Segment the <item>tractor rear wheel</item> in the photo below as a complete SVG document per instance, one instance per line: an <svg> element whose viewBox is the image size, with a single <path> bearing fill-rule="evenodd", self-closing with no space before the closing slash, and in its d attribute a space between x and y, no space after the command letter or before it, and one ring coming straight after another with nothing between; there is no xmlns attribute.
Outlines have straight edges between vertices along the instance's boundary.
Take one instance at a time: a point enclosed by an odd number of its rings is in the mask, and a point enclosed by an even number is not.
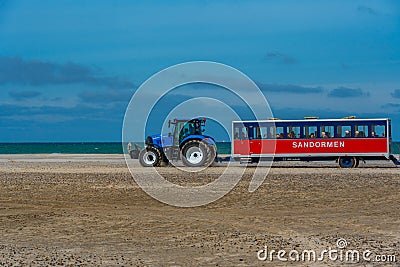
<svg viewBox="0 0 400 267"><path fill-rule="evenodd" d="M140 151L139 156L139 160L140 164L144 167L155 167L160 165L161 159L161 155L160 151L156 148L152 146L149 146Z"/></svg>
<svg viewBox="0 0 400 267"><path fill-rule="evenodd" d="M207 162L209 152L207 148L207 145L202 142L198 140L191 140L184 144L181 151L182 151L182 160L184 165L190 167L199 167L205 165Z"/></svg>
<svg viewBox="0 0 400 267"><path fill-rule="evenodd" d="M207 158L205 164L207 166L209 166L213 164L214 163L217 156L217 149L215 145L210 145L212 146L207 146Z"/></svg>

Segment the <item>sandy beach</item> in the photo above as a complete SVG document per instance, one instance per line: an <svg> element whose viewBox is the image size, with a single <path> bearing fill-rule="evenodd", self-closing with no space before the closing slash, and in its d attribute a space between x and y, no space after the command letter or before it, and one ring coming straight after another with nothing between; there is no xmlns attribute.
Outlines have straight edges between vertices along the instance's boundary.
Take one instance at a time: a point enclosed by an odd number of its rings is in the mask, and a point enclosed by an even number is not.
<svg viewBox="0 0 400 267"><path fill-rule="evenodd" d="M260 265L285 266L290 263L257 260L257 252L267 246L276 250L322 250L329 247L336 247L337 238L346 239L348 249L370 250L377 254L393 254L397 256L397 263L388 263L384 266L398 266L400 258L400 169L389 162L368 162L355 169L338 169L335 163L276 163L261 187L252 194L247 190L254 167L247 168L241 181L228 195L210 205L194 208L181 208L169 206L151 198L134 182L121 155L0 155L0 229L2 237L0 243L0 266L55 266L117 266L255 266ZM195 183L201 184L215 179L225 168L224 163L201 172L188 174L171 167L160 167L159 172L176 184ZM292 266L341 266L344 262L324 260L323 262L291 262ZM135 163L134 172L139 173L148 171ZM230 167L239 172L245 167L234 164ZM363 261L353 266L368 266L374 264Z"/></svg>

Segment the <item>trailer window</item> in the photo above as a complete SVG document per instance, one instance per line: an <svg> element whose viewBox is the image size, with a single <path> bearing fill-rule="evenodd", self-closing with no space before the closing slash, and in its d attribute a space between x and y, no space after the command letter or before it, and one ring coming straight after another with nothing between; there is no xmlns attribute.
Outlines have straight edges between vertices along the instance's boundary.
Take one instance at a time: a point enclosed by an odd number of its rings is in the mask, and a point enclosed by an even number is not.
<svg viewBox="0 0 400 267"><path fill-rule="evenodd" d="M357 125L356 127L355 125L355 130L354 137L359 138L368 137L368 126L366 125Z"/></svg>
<svg viewBox="0 0 400 267"><path fill-rule="evenodd" d="M276 137L276 131L275 127L268 127L267 132L267 139L275 139Z"/></svg>
<svg viewBox="0 0 400 267"><path fill-rule="evenodd" d="M235 140L239 140L248 139L249 135L248 134L248 127L240 126L242 127L238 126L240 127L235 127L234 130L234 138Z"/></svg>
<svg viewBox="0 0 400 267"><path fill-rule="evenodd" d="M334 130L334 126L321 126L320 134L320 138L330 138L335 137Z"/></svg>
<svg viewBox="0 0 400 267"><path fill-rule="evenodd" d="M239 127L235 127L234 130L234 138L235 140L239 140L240 138L240 128Z"/></svg>
<svg viewBox="0 0 400 267"><path fill-rule="evenodd" d="M268 133L268 127L254 127L254 135L253 133L254 139L265 139L270 138L270 135Z"/></svg>
<svg viewBox="0 0 400 267"><path fill-rule="evenodd" d="M241 139L247 139L249 138L248 131L248 127L243 127L242 129L241 127L240 138Z"/></svg>
<svg viewBox="0 0 400 267"><path fill-rule="evenodd" d="M271 138L271 136L268 131L270 129L267 127L260 127L260 132L262 139L266 139Z"/></svg>
<svg viewBox="0 0 400 267"><path fill-rule="evenodd" d="M300 138L300 126L288 126L287 129L287 138L293 139L298 138Z"/></svg>
<svg viewBox="0 0 400 267"><path fill-rule="evenodd" d="M273 134L274 138L279 139L285 138L284 137L284 127L271 127L273 130Z"/></svg>
<svg viewBox="0 0 400 267"><path fill-rule="evenodd" d="M254 127L249 129L251 130L249 131L253 130L252 138L251 136L250 139L261 139L260 127Z"/></svg>
<svg viewBox="0 0 400 267"><path fill-rule="evenodd" d="M352 137L352 127L350 126L345 125L347 126L345 126L341 125L343 126L338 126L337 138L338 137L345 137L349 138Z"/></svg>
<svg viewBox="0 0 400 267"><path fill-rule="evenodd" d="M316 138L317 136L317 126L305 126L304 129L303 134L305 139L306 138Z"/></svg>
<svg viewBox="0 0 400 267"><path fill-rule="evenodd" d="M386 125L372 125L371 128L371 136L369 137L386 137Z"/></svg>

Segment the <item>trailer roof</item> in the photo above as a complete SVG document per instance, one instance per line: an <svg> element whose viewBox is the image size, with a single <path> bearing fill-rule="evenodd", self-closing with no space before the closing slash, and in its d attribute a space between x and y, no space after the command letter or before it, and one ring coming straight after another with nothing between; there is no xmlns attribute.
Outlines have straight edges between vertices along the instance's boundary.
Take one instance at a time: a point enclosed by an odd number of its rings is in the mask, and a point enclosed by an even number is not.
<svg viewBox="0 0 400 267"><path fill-rule="evenodd" d="M235 121L231 122L234 123L248 123L267 122L275 123L278 122L329 122L348 121L380 121L385 120L387 121L391 119L389 118L384 118L364 119L349 119L343 118L345 119L309 119L289 120L274 119L264 120L255 120Z"/></svg>

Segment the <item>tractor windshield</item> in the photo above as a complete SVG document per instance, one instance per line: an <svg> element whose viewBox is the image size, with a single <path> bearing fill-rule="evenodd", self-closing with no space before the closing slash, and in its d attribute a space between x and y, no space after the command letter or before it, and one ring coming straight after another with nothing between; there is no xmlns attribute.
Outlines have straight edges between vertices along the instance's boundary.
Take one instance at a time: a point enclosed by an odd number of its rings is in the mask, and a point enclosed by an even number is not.
<svg viewBox="0 0 400 267"><path fill-rule="evenodd" d="M180 137L183 137L179 139L183 139L186 137L190 135L196 135L201 134L202 130L201 123L198 121L191 121L187 122L181 122Z"/></svg>

